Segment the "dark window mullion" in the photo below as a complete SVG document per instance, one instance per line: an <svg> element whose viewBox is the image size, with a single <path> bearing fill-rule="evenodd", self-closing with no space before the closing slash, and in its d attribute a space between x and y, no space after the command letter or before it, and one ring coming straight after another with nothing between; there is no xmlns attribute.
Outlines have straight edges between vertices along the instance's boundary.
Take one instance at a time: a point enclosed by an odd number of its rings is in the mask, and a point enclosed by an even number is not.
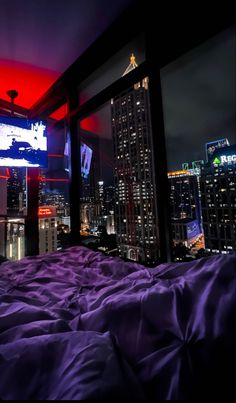
<svg viewBox="0 0 236 403"><path fill-rule="evenodd" d="M71 116L68 120L69 133L70 143L70 167L69 171L70 179L70 187L69 191L70 197L70 215L71 225L70 242L70 246L80 245L80 210L81 176L81 161L80 138L80 133L79 126L77 118ZM68 93L68 106L69 114L78 104L78 99L79 99L77 91L75 88L69 88Z"/></svg>
<svg viewBox="0 0 236 403"><path fill-rule="evenodd" d="M90 115L95 112L106 103L111 101L112 98L114 98L130 88L136 83L141 80L147 75L148 69L147 63L143 61L143 63L131 72L125 76L120 78L116 81L97 94L81 106L80 107L78 103L76 106L70 113L70 117L75 117L80 120L82 120Z"/></svg>
<svg viewBox="0 0 236 403"><path fill-rule="evenodd" d="M163 103L161 87L160 65L156 59L156 52L152 52L156 45L156 41L154 33L151 30L146 33L146 58L149 68L148 76L149 80L150 109L152 133L153 154L153 158L155 177L155 181L157 196L157 216L159 236L160 260L162 262L171 261L171 218L169 204L168 172L167 161L166 141L163 111Z"/></svg>

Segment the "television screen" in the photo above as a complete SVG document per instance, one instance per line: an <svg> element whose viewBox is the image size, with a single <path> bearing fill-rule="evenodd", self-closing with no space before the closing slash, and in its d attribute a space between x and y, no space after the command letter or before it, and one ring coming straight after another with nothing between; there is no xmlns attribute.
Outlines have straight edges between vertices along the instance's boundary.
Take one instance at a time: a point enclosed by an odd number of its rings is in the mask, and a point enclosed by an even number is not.
<svg viewBox="0 0 236 403"><path fill-rule="evenodd" d="M0 117L0 166L9 167L39 167L46 168L48 160L47 145L47 127L45 121L35 120L29 120L21 118L11 117Z"/></svg>
<svg viewBox="0 0 236 403"><path fill-rule="evenodd" d="M92 155L92 149L87 146L86 144L82 143L81 144L81 174L83 178L87 178L89 174L90 170Z"/></svg>
<svg viewBox="0 0 236 403"><path fill-rule="evenodd" d="M90 172L91 162L92 158L93 150L85 144L86 143L81 142L81 174L83 178L87 179ZM65 157L68 157L69 155L69 140L67 140L65 146L64 153ZM68 168L67 165L65 169L68 171Z"/></svg>

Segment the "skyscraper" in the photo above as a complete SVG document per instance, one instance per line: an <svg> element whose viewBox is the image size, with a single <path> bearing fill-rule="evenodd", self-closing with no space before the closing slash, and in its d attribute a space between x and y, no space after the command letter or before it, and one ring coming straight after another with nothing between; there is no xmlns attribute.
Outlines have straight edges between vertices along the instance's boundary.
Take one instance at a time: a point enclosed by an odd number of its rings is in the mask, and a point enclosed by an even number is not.
<svg viewBox="0 0 236 403"><path fill-rule="evenodd" d="M206 247L207 250L214 253L226 253L236 249L236 146L229 146L215 151L210 162L209 162L203 167L200 180L201 186L201 192L203 223Z"/></svg>
<svg viewBox="0 0 236 403"><path fill-rule="evenodd" d="M184 218L193 219L199 219L200 215L199 187L198 183L198 179L197 175L193 174L189 171L180 170L182 171L176 171L168 174L170 192L171 210L171 219L186 219Z"/></svg>
<svg viewBox="0 0 236 403"><path fill-rule="evenodd" d="M10 168L9 170L10 174L10 178L8 179L7 186L7 210L9 215L15 216L20 214L18 213L22 213L24 206L24 198L23 181L25 170L22 169L24 168Z"/></svg>
<svg viewBox="0 0 236 403"><path fill-rule="evenodd" d="M14 219L9 218L7 221L6 254L6 258L13 260L18 260L25 256L25 248L24 223L24 219L20 218L16 218Z"/></svg>
<svg viewBox="0 0 236 403"><path fill-rule="evenodd" d="M41 206L38 213L39 219L39 253L41 254L49 252L52 252L57 250L57 216L56 207L50 206Z"/></svg>
<svg viewBox="0 0 236 403"><path fill-rule="evenodd" d="M170 203L172 236L172 240L176 243L183 243L188 247L197 242L201 238L203 238L201 218L200 191L199 175L198 175L192 170L183 170L179 171L171 172L168 174L169 184ZM198 169L197 172L201 173Z"/></svg>
<svg viewBox="0 0 236 403"><path fill-rule="evenodd" d="M152 262L157 260L158 256L158 224L157 219L156 196L153 163L153 153L149 101L148 78L144 78L142 81L136 84L131 88L113 99L111 103L112 121L112 131L114 147L115 181L115 222L119 252L122 257L142 262ZM134 55L132 54L129 65L124 73L127 74L137 66Z"/></svg>
<svg viewBox="0 0 236 403"><path fill-rule="evenodd" d="M105 211L104 202L105 202L104 187L104 181L99 181L98 183L98 187L97 191L98 195L98 201L100 206L101 214L102 215L104 215Z"/></svg>

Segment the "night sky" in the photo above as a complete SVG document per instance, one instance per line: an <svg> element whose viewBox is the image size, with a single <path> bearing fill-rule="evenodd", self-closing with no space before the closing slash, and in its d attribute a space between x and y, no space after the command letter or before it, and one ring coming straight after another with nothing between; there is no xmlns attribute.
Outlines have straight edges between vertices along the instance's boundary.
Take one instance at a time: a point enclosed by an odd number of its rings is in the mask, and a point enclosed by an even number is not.
<svg viewBox="0 0 236 403"><path fill-rule="evenodd" d="M180 169L180 163L200 159L205 159L205 151L204 146L206 142L227 137L231 144L236 144L236 40L235 29L232 28L218 35L201 46L195 49L162 70L162 84L167 144L169 169Z"/></svg>

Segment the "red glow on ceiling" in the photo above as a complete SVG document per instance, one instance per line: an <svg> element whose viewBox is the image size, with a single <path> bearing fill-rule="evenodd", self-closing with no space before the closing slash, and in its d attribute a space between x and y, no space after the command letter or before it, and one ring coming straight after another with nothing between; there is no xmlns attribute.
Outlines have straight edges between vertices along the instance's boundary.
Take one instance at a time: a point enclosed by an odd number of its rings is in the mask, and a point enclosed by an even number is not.
<svg viewBox="0 0 236 403"><path fill-rule="evenodd" d="M102 123L100 118L95 114L91 116L82 120L80 124L81 129L85 130L86 131L91 132L95 134L101 134L103 131Z"/></svg>
<svg viewBox="0 0 236 403"><path fill-rule="evenodd" d="M62 158L65 156L62 154L48 154L48 157Z"/></svg>
<svg viewBox="0 0 236 403"><path fill-rule="evenodd" d="M56 80L59 77L60 73L29 65L23 63L7 60L0 59L0 98L5 100L10 101L9 97L5 93L10 89L15 89L19 94L15 101L16 104L26 108L30 108L50 87Z"/></svg>
<svg viewBox="0 0 236 403"><path fill-rule="evenodd" d="M60 120L64 118L67 114L68 110L67 104L66 103L63 105L50 115L49 117L56 120Z"/></svg>

